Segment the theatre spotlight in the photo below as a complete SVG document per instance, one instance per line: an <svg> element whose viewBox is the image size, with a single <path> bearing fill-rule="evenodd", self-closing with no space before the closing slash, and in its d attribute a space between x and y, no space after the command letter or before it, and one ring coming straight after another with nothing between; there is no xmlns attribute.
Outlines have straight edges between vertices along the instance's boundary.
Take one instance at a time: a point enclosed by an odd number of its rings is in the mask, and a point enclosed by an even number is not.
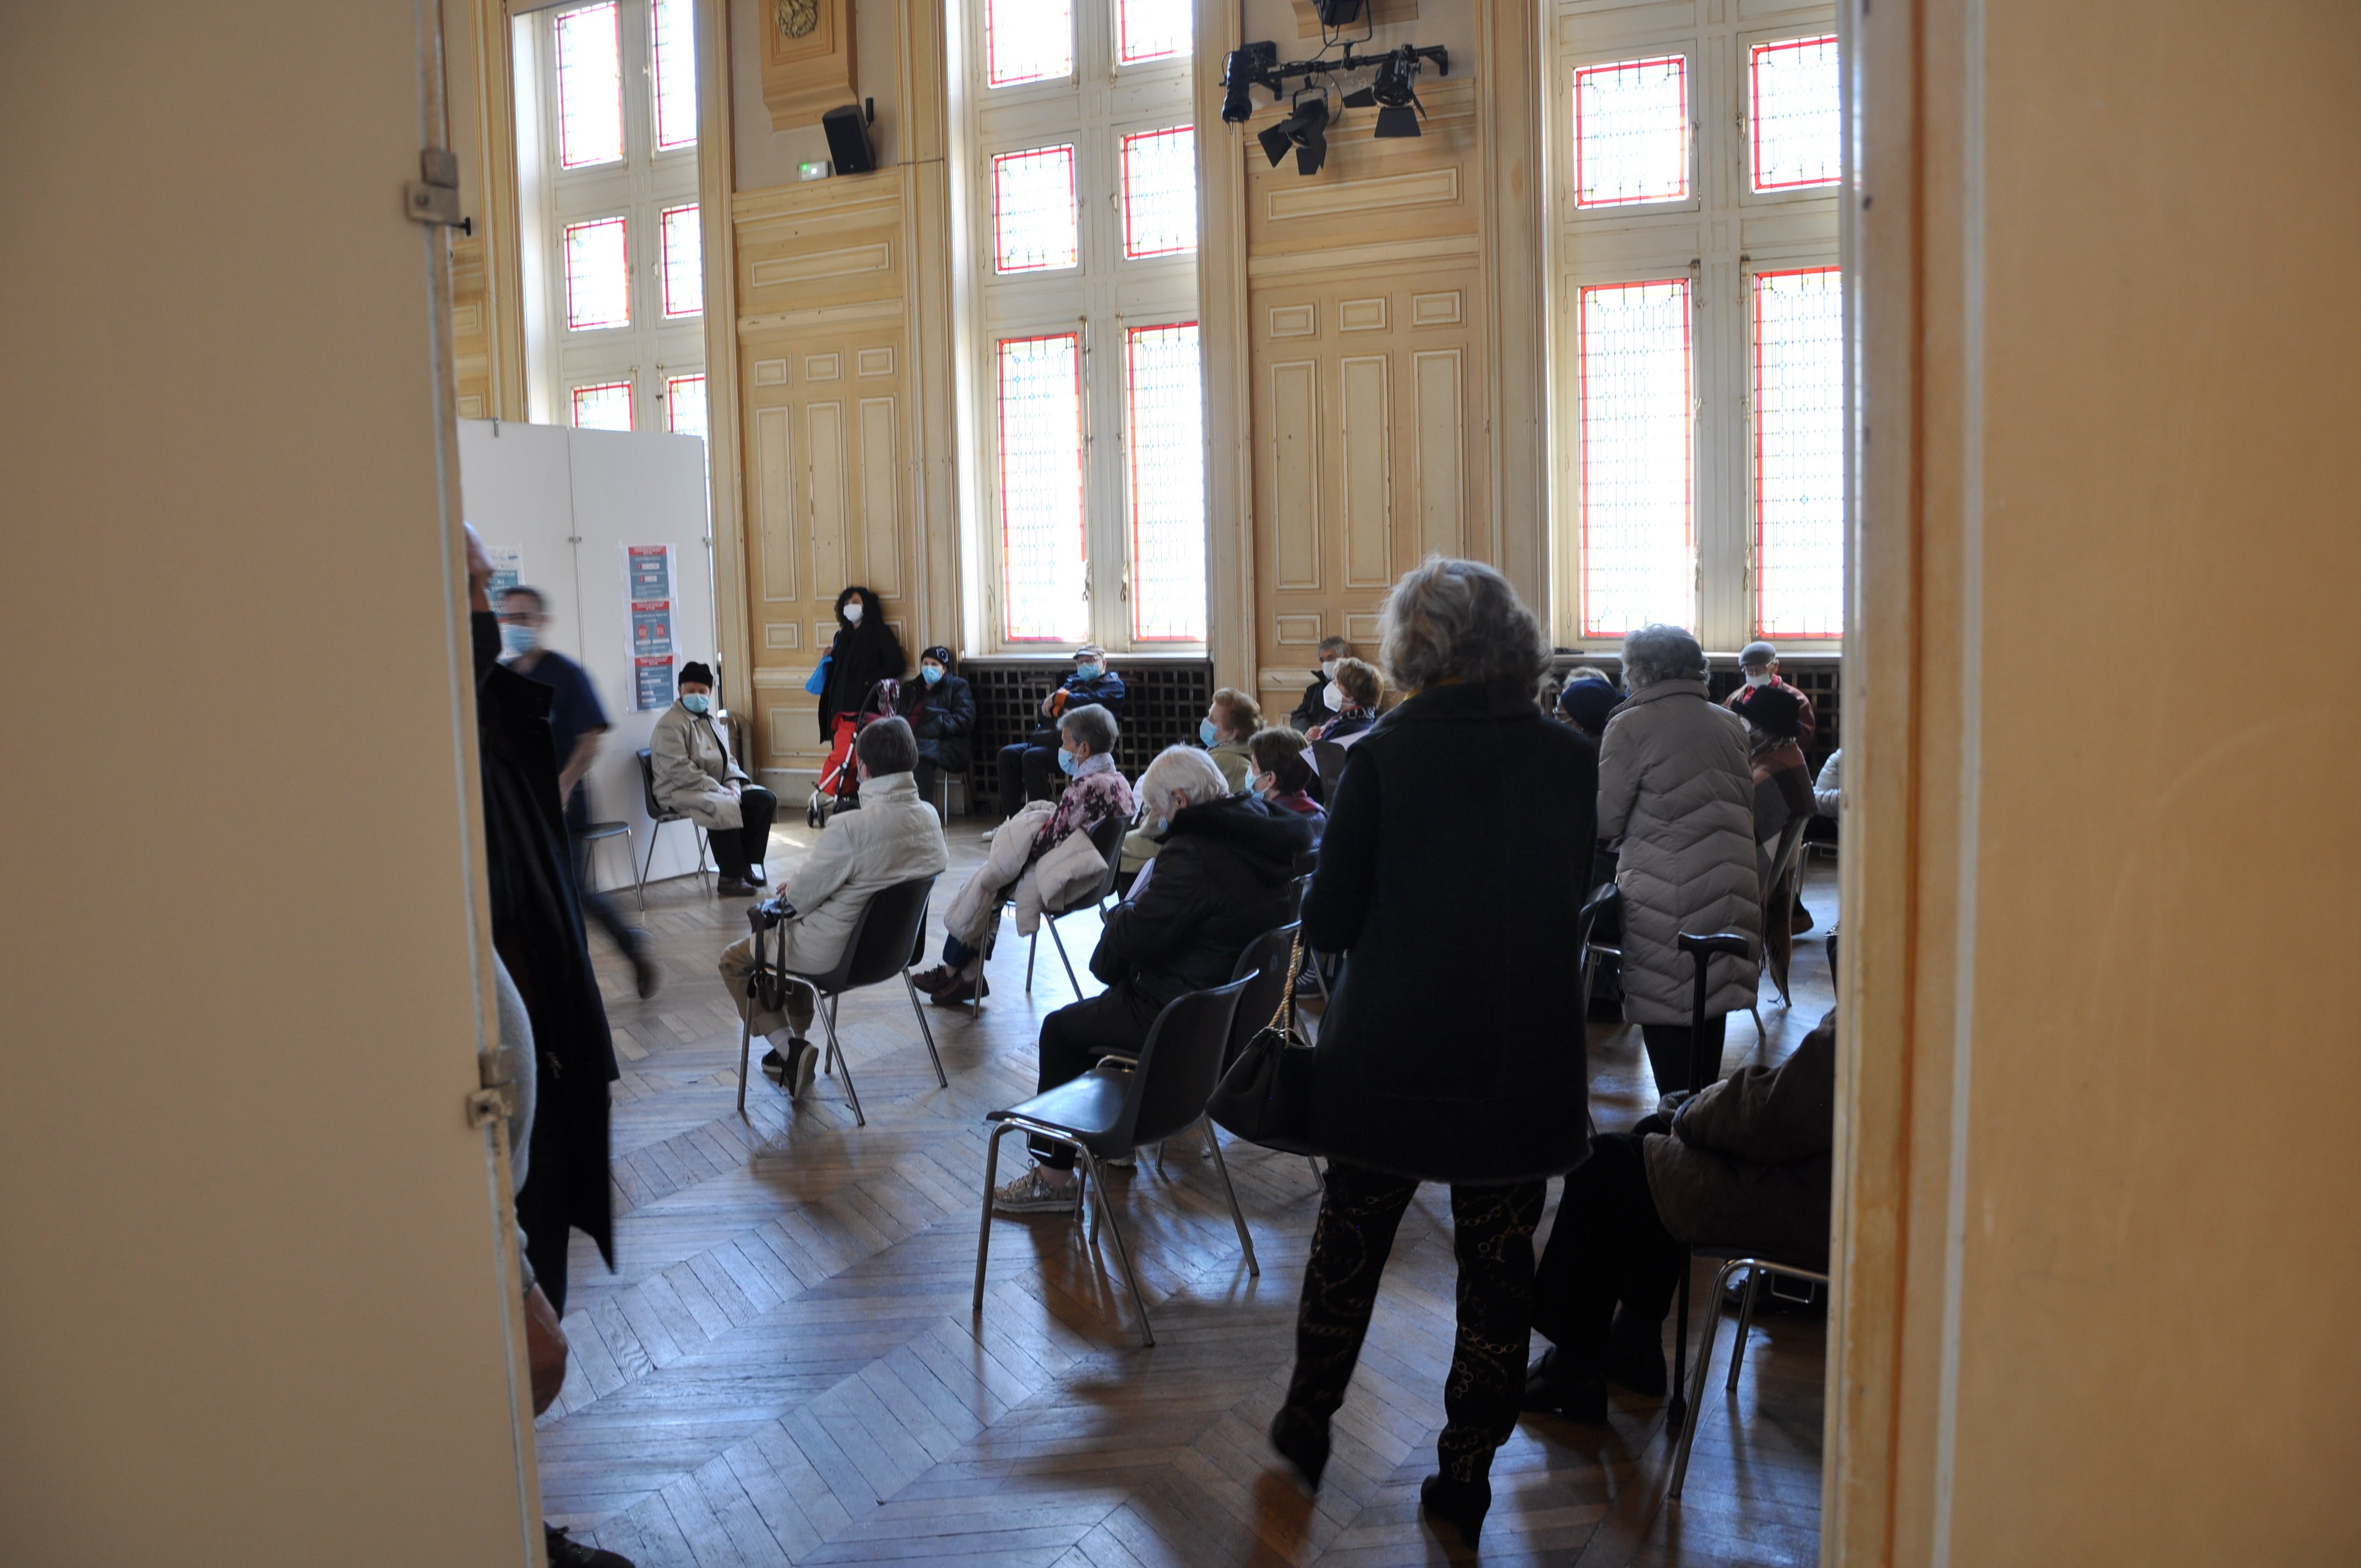
<svg viewBox="0 0 2361 1568"><path fill-rule="evenodd" d="M1316 0L1315 10L1319 20L1323 27L1331 29L1349 24L1359 18L1364 5L1364 0Z"/></svg>
<svg viewBox="0 0 2361 1568"><path fill-rule="evenodd" d="M1307 177L1320 171L1326 155L1325 133L1330 114L1324 93L1307 99L1298 99L1289 116L1258 134L1258 140L1274 168L1293 148L1299 174Z"/></svg>
<svg viewBox="0 0 2361 1568"><path fill-rule="evenodd" d="M1343 101L1347 107L1378 106L1378 110L1373 135L1378 138L1417 137L1422 134L1419 121L1425 112L1415 93L1415 82L1428 59L1433 60L1441 73L1448 75L1447 53L1439 46L1423 49L1407 45L1388 53L1378 64L1371 85L1349 95Z"/></svg>
<svg viewBox="0 0 2361 1568"><path fill-rule="evenodd" d="M1257 41L1227 53L1222 83L1226 90L1221 118L1226 123L1243 123L1252 116L1251 87L1258 82L1271 90L1275 102L1280 90L1279 82L1268 74L1277 63L1277 47L1274 41Z"/></svg>

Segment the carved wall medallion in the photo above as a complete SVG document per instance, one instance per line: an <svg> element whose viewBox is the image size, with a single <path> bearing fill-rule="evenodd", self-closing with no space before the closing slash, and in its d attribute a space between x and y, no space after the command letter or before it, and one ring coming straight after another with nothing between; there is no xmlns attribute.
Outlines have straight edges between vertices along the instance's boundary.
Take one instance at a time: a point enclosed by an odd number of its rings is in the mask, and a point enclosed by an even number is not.
<svg viewBox="0 0 2361 1568"><path fill-rule="evenodd" d="M819 22L819 0L774 0L774 16L777 28L783 38L800 38L811 33Z"/></svg>
<svg viewBox="0 0 2361 1568"><path fill-rule="evenodd" d="M763 48L763 93L775 129L818 124L824 111L857 99L852 0L770 0L768 14L772 22Z"/></svg>

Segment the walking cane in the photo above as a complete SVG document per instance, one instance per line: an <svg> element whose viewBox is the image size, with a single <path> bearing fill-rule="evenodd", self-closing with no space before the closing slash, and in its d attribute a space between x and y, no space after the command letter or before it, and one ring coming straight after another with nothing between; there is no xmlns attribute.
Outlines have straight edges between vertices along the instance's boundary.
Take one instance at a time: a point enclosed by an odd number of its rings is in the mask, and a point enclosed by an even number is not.
<svg viewBox="0 0 2361 1568"><path fill-rule="evenodd" d="M1680 950L1694 956L1695 972L1687 1087L1691 1099L1708 1086L1708 1069L1702 1054L1710 959L1718 954L1745 959L1752 952L1747 938L1741 933L1727 930L1710 935L1681 933L1676 939ZM1667 1427L1677 1428L1686 1415L1686 1343L1688 1335L1693 1257L1683 1268L1678 1281L1675 1367L1667 1412ZM1710 1070L1718 1077L1719 1060Z"/></svg>

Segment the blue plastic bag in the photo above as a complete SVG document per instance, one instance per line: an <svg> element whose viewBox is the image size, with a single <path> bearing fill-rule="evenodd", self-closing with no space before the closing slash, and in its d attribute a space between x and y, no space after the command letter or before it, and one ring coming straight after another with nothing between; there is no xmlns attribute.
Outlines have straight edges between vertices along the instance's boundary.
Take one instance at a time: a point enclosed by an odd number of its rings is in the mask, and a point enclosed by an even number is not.
<svg viewBox="0 0 2361 1568"><path fill-rule="evenodd" d="M807 695L819 696L825 694L833 657L832 652L824 656L811 676L807 680L804 688Z"/></svg>

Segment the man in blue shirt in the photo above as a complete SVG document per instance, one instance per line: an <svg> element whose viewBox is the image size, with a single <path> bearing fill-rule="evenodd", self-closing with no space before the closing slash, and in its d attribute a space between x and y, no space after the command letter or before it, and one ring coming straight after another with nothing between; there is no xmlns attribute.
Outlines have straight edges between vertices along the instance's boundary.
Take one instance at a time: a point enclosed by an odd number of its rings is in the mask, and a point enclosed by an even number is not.
<svg viewBox="0 0 2361 1568"><path fill-rule="evenodd" d="M1075 651L1075 671L1044 698L1038 710L1041 725L1024 741L1003 747L997 760L1004 818L1014 816L1028 800L1051 798L1060 740L1056 725L1065 713L1082 707L1102 706L1119 721L1126 696L1125 682L1109 668L1104 650L1088 642Z"/></svg>
<svg viewBox="0 0 2361 1568"><path fill-rule="evenodd" d="M542 644L547 620L545 597L534 587L520 586L507 589L499 605L500 630L507 662L518 673L551 689L554 695L549 718L555 752L559 762L559 786L579 901L585 915L605 930L632 965L640 996L653 996L659 980L645 932L626 924L609 900L590 886L588 847L581 838L590 822L583 781L609 724L589 677L578 664Z"/></svg>

